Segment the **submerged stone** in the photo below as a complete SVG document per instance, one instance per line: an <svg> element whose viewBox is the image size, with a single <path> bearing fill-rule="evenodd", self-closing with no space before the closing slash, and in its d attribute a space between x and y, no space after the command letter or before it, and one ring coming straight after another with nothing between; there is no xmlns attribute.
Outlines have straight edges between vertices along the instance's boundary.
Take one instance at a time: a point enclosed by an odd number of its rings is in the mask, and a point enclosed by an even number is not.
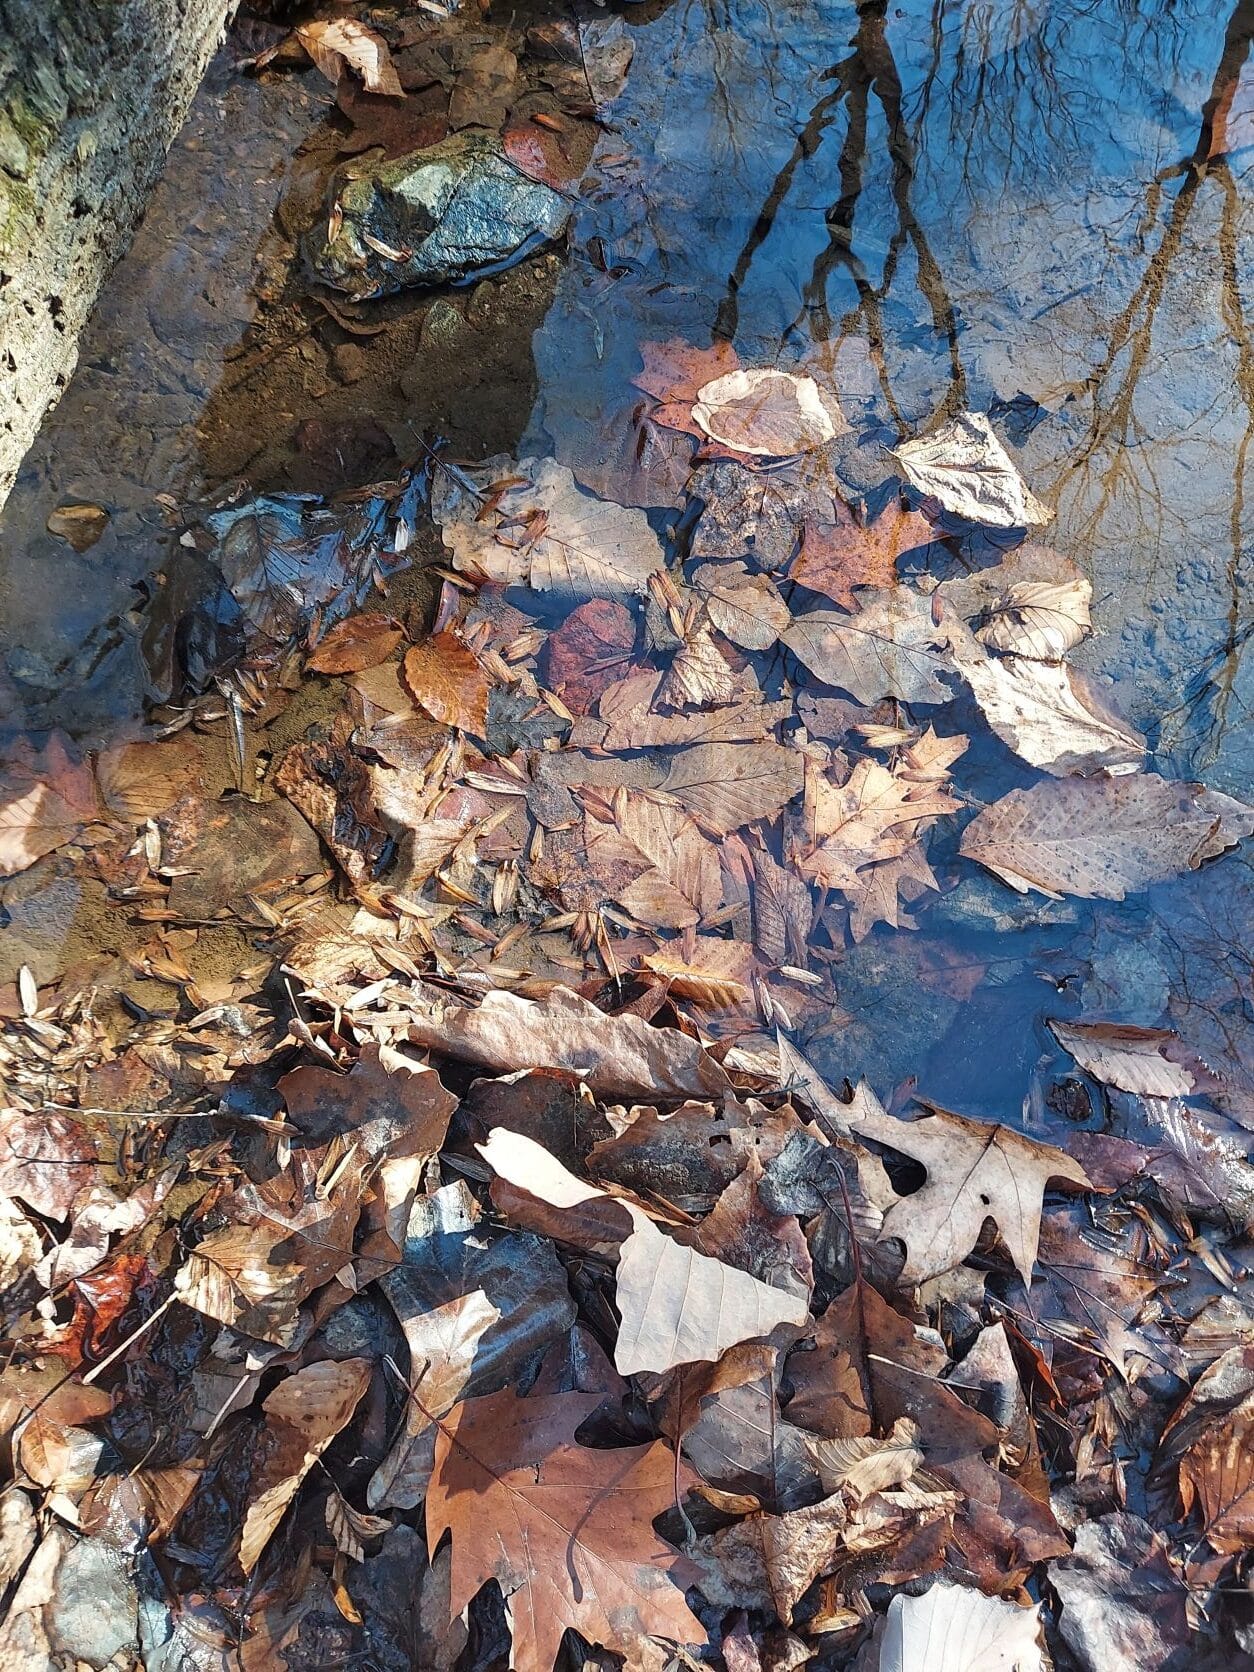
<svg viewBox="0 0 1254 1672"><path fill-rule="evenodd" d="M322 281L361 300L411 287L458 283L510 266L563 232L570 210L561 193L521 172L508 160L498 140L481 133L456 134L437 144L376 165L343 183L331 214L329 234L313 252L313 267Z"/></svg>

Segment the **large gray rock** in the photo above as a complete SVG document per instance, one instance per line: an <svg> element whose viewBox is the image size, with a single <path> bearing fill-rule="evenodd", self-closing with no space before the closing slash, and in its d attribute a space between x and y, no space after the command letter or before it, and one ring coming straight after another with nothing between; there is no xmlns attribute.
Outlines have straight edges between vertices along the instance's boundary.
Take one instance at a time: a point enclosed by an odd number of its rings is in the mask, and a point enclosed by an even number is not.
<svg viewBox="0 0 1254 1672"><path fill-rule="evenodd" d="M78 338L104 278L128 245L171 140L178 131L235 0L119 0L86 5L76 0L0 0L0 346L0 506L48 407L58 398L75 366Z"/></svg>
<svg viewBox="0 0 1254 1672"><path fill-rule="evenodd" d="M570 213L562 194L522 173L507 159L498 140L480 133L465 133L341 178L325 237L312 252L313 267L323 282L360 300L411 287L456 283L507 267L561 234Z"/></svg>

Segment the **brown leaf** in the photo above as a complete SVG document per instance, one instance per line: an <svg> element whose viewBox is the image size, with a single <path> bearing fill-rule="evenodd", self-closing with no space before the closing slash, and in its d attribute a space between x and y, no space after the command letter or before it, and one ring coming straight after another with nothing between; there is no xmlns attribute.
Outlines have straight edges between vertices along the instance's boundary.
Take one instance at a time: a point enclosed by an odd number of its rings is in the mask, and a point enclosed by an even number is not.
<svg viewBox="0 0 1254 1672"><path fill-rule="evenodd" d="M960 652L956 660L993 732L1029 763L1060 777L1101 768L1114 774L1137 770L1147 753L1144 739L1106 705L1082 675L1062 664L1013 656L1002 658Z"/></svg>
<svg viewBox="0 0 1254 1672"><path fill-rule="evenodd" d="M711 562L700 565L692 575L692 587L705 602L712 624L735 644L751 650L764 651L770 648L789 624L792 616L773 581L766 575L750 574L743 562Z"/></svg>
<svg viewBox="0 0 1254 1672"><path fill-rule="evenodd" d="M896 561L903 553L930 544L938 537L932 524L920 513L906 509L899 498L887 504L870 524L863 522L856 513L837 506L837 521L828 524L807 519L799 552L789 572L789 579L828 597L851 613L857 608L853 593L855 587L891 588L897 581Z"/></svg>
<svg viewBox="0 0 1254 1672"><path fill-rule="evenodd" d="M708 1576L706 1588L713 1582L714 1598L723 1603L763 1610L791 1624L795 1607L818 1575L832 1570L843 1547L848 1515L843 1499L834 1495L818 1504L777 1515L759 1513L697 1542Z"/></svg>
<svg viewBox="0 0 1254 1672"><path fill-rule="evenodd" d="M635 638L635 621L631 612L622 604L610 599L592 599L576 608L548 638L545 648L546 681L574 714L590 714L600 696L622 676L623 665L629 661Z"/></svg>
<svg viewBox="0 0 1254 1672"><path fill-rule="evenodd" d="M722 880L717 850L682 809L644 793L621 792L613 801L617 832L654 869L627 887L619 899L639 920L660 927L685 927L717 911L723 902ZM660 879L680 904L680 914L666 923L647 913L650 882Z"/></svg>
<svg viewBox="0 0 1254 1672"><path fill-rule="evenodd" d="M1181 1459L1179 1467L1180 1495L1186 1515L1197 1505L1201 1513L1204 1535L1214 1550L1224 1555L1235 1555L1254 1546L1254 1401L1246 1401L1231 1414L1226 1423L1211 1426Z"/></svg>
<svg viewBox="0 0 1254 1672"><path fill-rule="evenodd" d="M365 612L350 617L332 627L307 658L306 666L311 671L328 675L363 671L384 662L401 643L404 635L398 624L389 617L375 613Z"/></svg>
<svg viewBox="0 0 1254 1672"><path fill-rule="evenodd" d="M568 988L558 987L542 1003L500 990L487 993L478 1008L438 1002L416 1007L407 1033L411 1041L461 1060L508 1073L521 1068L558 1068L576 1073L601 1097L628 1097L710 1095L730 1086L726 1073L698 1043L674 1029L652 1026L633 1015L610 1016Z"/></svg>
<svg viewBox="0 0 1254 1672"><path fill-rule="evenodd" d="M649 670L641 670L605 689L597 709L607 728L598 740L602 748L615 751L685 745L754 742L762 739L769 727L792 712L789 703L764 703L756 693L745 695L726 705L703 711L664 715L652 711L659 698L663 675Z"/></svg>
<svg viewBox="0 0 1254 1672"><path fill-rule="evenodd" d="M118 745L102 752L97 758L96 773L102 797L109 809L135 822L163 814L185 794L204 792L206 775L204 754L197 739L183 731L169 738Z"/></svg>
<svg viewBox="0 0 1254 1672"><path fill-rule="evenodd" d="M59 1222L67 1219L76 1196L97 1178L97 1146L85 1127L68 1115L9 1109L0 1112L0 1194L20 1199L37 1212Z"/></svg>
<svg viewBox="0 0 1254 1672"><path fill-rule="evenodd" d="M453 631L445 630L410 648L402 661L402 681L414 700L436 719L482 738L486 734L489 686L487 676L478 660Z"/></svg>
<svg viewBox="0 0 1254 1672"><path fill-rule="evenodd" d="M707 627L697 626L680 646L657 691L657 701L675 708L687 706L702 707L722 706L732 702L736 694L736 684L732 671Z"/></svg>
<svg viewBox="0 0 1254 1672"><path fill-rule="evenodd" d="M909 586L900 585L887 591L866 591L858 614L851 616L832 611L812 611L796 616L781 640L814 676L824 683L845 691L867 706L888 697L908 703L946 702L952 693L938 676L952 665L945 629L934 624L929 601Z"/></svg>
<svg viewBox="0 0 1254 1672"><path fill-rule="evenodd" d="M1170 1031L1103 1022L1074 1022L1052 1021L1048 1025L1062 1047L1096 1080L1129 1092L1157 1098L1188 1098L1194 1091L1194 1077L1190 1069L1167 1054L1178 1037Z"/></svg>
<svg viewBox="0 0 1254 1672"><path fill-rule="evenodd" d="M435 1071L387 1047L367 1046L347 1075L317 1066L305 1066L287 1073L276 1085L295 1128L311 1143L326 1143L338 1135L358 1132L373 1154L431 1156L441 1149L457 1099L445 1089Z"/></svg>
<svg viewBox="0 0 1254 1672"><path fill-rule="evenodd" d="M296 743L285 752L273 782L321 836L351 882L359 887L378 878L395 857L396 840L384 826L375 802L374 779L365 762L346 741L341 716L328 740Z"/></svg>
<svg viewBox="0 0 1254 1672"><path fill-rule="evenodd" d="M46 526L49 532L66 539L76 552L87 550L100 539L109 523L110 515L104 506L92 503L72 503L56 507L48 516Z"/></svg>
<svg viewBox="0 0 1254 1672"><path fill-rule="evenodd" d="M327 21L314 21L298 26L296 36L322 74L333 84L338 83L343 67L351 68L359 75L367 92L399 98L405 95L386 45L380 36L354 18L338 18Z"/></svg>
<svg viewBox="0 0 1254 1672"><path fill-rule="evenodd" d="M996 651L1047 661L1058 661L1092 631L1090 608L1093 587L1085 576L1048 581L1022 581L1014 583L986 611L983 623L976 632L981 643Z"/></svg>
<svg viewBox="0 0 1254 1672"><path fill-rule="evenodd" d="M960 851L988 868L1021 893L1033 888L1048 895L1121 900L1155 882L1197 867L1254 831L1254 811L1230 797L1194 783L1168 781L1153 773L1112 778L1051 780L1012 792L978 814L963 832Z"/></svg>
<svg viewBox="0 0 1254 1672"><path fill-rule="evenodd" d="M0 769L0 876L12 876L76 837L83 825L98 817L96 787L90 768L76 757L67 739L54 731L40 752L20 742Z"/></svg>
<svg viewBox="0 0 1254 1672"><path fill-rule="evenodd" d="M774 817L802 788L802 761L797 752L769 741L757 743L704 743L679 751L671 757L659 788L677 799L709 829L723 836L746 824Z"/></svg>
<svg viewBox="0 0 1254 1672"><path fill-rule="evenodd" d="M700 388L711 381L736 369L738 364L737 354L729 342L717 338L708 348L700 348L676 338L660 343L641 343L640 348L644 368L632 381L662 404L666 415L657 414L657 421L699 436L704 434L692 418L691 409Z"/></svg>
<svg viewBox="0 0 1254 1672"><path fill-rule="evenodd" d="M1059 1630L1085 1672L1143 1672L1144 1668L1168 1666L1174 1657L1185 1658L1189 1629L1186 1611L1187 1589L1171 1565L1167 1544L1144 1520L1130 1514L1114 1513L1075 1528L1075 1552L1049 1564L1049 1583L1063 1603Z"/></svg>
<svg viewBox="0 0 1254 1672"><path fill-rule="evenodd" d="M520 1399L513 1390L460 1404L440 1430L427 1509L428 1544L433 1554L446 1530L453 1538L451 1615L460 1614L485 1582L497 1579L511 1611L514 1664L520 1672L551 1672L564 1630L572 1626L591 1642L629 1653L648 1635L684 1642L703 1642L705 1634L684 1601L683 1588L696 1578L694 1566L653 1532L652 1521L674 1502L675 1461L665 1444L593 1451L574 1443L574 1430L599 1402L597 1395L568 1394Z"/></svg>
<svg viewBox="0 0 1254 1672"><path fill-rule="evenodd" d="M472 54L458 77L449 100L448 123L452 131L475 125L500 130L509 112L518 76L518 60L514 52L501 43L493 43Z"/></svg>
<svg viewBox="0 0 1254 1672"><path fill-rule="evenodd" d="M260 1466L255 1469L251 1484L252 1498L243 1523L238 1560L245 1574L249 1575L308 1471L351 1418L370 1381L372 1366L367 1358L352 1358L341 1361L323 1360L303 1367L280 1383L262 1403L265 1414Z"/></svg>

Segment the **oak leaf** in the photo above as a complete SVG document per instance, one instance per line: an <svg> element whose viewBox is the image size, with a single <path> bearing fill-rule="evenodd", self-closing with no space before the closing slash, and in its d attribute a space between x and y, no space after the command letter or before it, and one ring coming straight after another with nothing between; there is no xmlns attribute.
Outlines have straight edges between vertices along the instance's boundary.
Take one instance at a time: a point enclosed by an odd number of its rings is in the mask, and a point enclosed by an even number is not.
<svg viewBox="0 0 1254 1672"><path fill-rule="evenodd" d="M676 1464L670 1449L661 1442L614 1450L592 1450L575 1443L575 1429L601 1402L598 1394L541 1395L522 1400L510 1390L461 1403L440 1426L426 1512L428 1544L433 1557L445 1532L452 1533L451 1617L462 1612L485 1583L496 1579L509 1607L516 1672L551 1672L566 1628L610 1649L630 1653L648 1636L683 1642L704 1642L705 1633L684 1600L684 1588L698 1577L694 1565L654 1532L651 1522L674 1502Z"/></svg>
<svg viewBox="0 0 1254 1672"><path fill-rule="evenodd" d="M1228 796L1194 783L1168 781L1153 773L1112 778L1051 780L1014 791L980 812L964 831L959 851L981 863L1021 893L1032 887L1047 895L1120 900L1152 883L1197 867L1254 831L1254 810Z"/></svg>

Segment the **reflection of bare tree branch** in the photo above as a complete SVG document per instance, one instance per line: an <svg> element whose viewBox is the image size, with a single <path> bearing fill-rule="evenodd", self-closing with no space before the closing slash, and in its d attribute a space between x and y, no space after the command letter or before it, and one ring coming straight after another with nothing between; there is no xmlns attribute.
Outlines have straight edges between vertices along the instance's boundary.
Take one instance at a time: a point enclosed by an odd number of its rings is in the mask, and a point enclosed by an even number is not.
<svg viewBox="0 0 1254 1672"><path fill-rule="evenodd" d="M718 312L715 334L732 338L738 322L738 295L803 162L813 155L843 103L846 110L846 133L837 164L841 190L838 200L827 212L828 244L816 261L803 295L819 341L834 335L828 293L835 272L847 271L859 298L858 307L840 321L840 330L850 331L860 315L888 408L899 424L902 420L889 383L883 355L882 303L891 291L905 248L913 247L917 268L917 282L931 312L934 328L948 345L951 368L951 401L961 405L967 385L959 354L957 318L940 269L911 203L916 155L904 116L902 84L885 31L886 0L870 0L861 7L851 55L826 73L837 85L815 104L789 158L778 174L728 280L728 293ZM871 94L879 100L887 126L892 198L899 217L878 285L874 283L854 249L854 222L864 183ZM936 30L943 16L943 0L937 0Z"/></svg>

